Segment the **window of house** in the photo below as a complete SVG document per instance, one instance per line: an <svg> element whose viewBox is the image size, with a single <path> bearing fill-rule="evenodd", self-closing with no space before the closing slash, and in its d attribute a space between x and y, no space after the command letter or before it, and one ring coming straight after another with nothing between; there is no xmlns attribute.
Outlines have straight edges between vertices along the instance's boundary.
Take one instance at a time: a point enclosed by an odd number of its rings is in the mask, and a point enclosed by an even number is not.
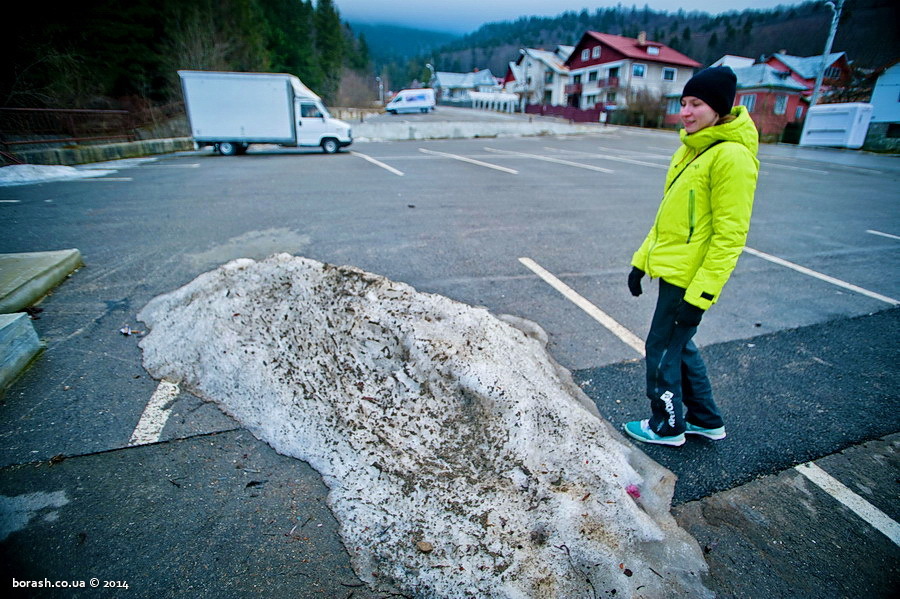
<svg viewBox="0 0 900 599"><path fill-rule="evenodd" d="M786 112L788 97L787 95L780 95L776 97L774 107L774 114L779 115L784 115Z"/></svg>
<svg viewBox="0 0 900 599"><path fill-rule="evenodd" d="M601 48L600 46L595 46L592 50L592 58L600 58Z"/></svg>
<svg viewBox="0 0 900 599"><path fill-rule="evenodd" d="M674 82L676 79L676 72L677 72L675 68L670 68L664 67L662 70L662 80L669 82Z"/></svg>
<svg viewBox="0 0 900 599"><path fill-rule="evenodd" d="M607 92L606 97L606 101L609 103L615 103L616 101L616 92Z"/></svg>
<svg viewBox="0 0 900 599"><path fill-rule="evenodd" d="M552 83L554 74L552 71L548 71L545 75L545 83Z"/></svg>
<svg viewBox="0 0 900 599"><path fill-rule="evenodd" d="M636 63L632 65L632 76L634 77L641 78L645 77L646 71L646 66L647 65L643 64Z"/></svg>
<svg viewBox="0 0 900 599"><path fill-rule="evenodd" d="M740 104L747 107L748 112L753 112L755 107L756 95L754 94L748 94L740 97Z"/></svg>
<svg viewBox="0 0 900 599"><path fill-rule="evenodd" d="M646 50L649 55L659 55L660 51L659 47L655 46L648 46Z"/></svg>
<svg viewBox="0 0 900 599"><path fill-rule="evenodd" d="M667 103L667 114L679 114L681 107L680 98L670 98Z"/></svg>
<svg viewBox="0 0 900 599"><path fill-rule="evenodd" d="M836 67L830 67L826 69L824 77L830 79L835 79L840 78L841 74L841 70Z"/></svg>
<svg viewBox="0 0 900 599"><path fill-rule="evenodd" d="M795 111L795 120L800 121L803 117L803 106L797 106L797 107Z"/></svg>
<svg viewBox="0 0 900 599"><path fill-rule="evenodd" d="M550 91L545 91L544 93L543 104L551 104L552 102L552 92Z"/></svg>
<svg viewBox="0 0 900 599"><path fill-rule="evenodd" d="M597 81L598 77L598 71L590 71L588 75L588 81Z"/></svg>
<svg viewBox="0 0 900 599"><path fill-rule="evenodd" d="M588 60L590 55L590 51L588 49L584 49L581 54L581 59L582 61L586 61Z"/></svg>
<svg viewBox="0 0 900 599"><path fill-rule="evenodd" d="M580 74L573 76L573 84L580 84L582 80L582 75Z"/></svg>

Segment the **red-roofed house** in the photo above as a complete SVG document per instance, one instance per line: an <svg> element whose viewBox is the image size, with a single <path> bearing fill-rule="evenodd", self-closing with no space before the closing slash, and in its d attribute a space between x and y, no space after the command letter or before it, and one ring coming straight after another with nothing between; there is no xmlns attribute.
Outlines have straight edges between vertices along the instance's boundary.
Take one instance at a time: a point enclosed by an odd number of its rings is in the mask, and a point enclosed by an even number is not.
<svg viewBox="0 0 900 599"><path fill-rule="evenodd" d="M699 67L700 63L661 43L647 40L644 32L636 39L615 35L588 31L583 35L565 64L569 71L569 83L566 87L568 105L582 109L589 109L599 105L609 108L621 108L626 105L629 92L645 91L658 99L681 88Z"/></svg>

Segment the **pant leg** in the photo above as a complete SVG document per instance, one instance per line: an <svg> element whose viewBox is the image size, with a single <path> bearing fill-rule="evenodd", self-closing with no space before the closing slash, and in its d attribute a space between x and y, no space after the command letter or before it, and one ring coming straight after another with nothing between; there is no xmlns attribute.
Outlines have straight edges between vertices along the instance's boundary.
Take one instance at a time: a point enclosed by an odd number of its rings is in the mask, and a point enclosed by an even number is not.
<svg viewBox="0 0 900 599"><path fill-rule="evenodd" d="M686 345L682 354L681 376L682 384L682 398L686 411L686 420L695 425L705 428L717 428L725 425L718 408L713 399L712 391L705 364L696 345L691 340Z"/></svg>
<svg viewBox="0 0 900 599"><path fill-rule="evenodd" d="M682 300L685 290L660 280L658 301L646 342L647 394L651 404L650 428L659 435L668 436L680 434L685 431L682 387L682 360L685 349L696 331L696 327L675 326L675 315L679 304Z"/></svg>

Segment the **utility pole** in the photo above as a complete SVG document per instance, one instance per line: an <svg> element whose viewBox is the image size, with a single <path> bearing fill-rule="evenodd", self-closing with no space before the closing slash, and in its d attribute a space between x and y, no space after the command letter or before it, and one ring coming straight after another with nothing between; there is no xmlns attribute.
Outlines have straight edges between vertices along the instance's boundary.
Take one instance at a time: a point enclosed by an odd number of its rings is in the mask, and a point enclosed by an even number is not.
<svg viewBox="0 0 900 599"><path fill-rule="evenodd" d="M836 4L830 1L825 3L833 12L829 35L825 47L810 103L810 108L816 105L819 98L821 88L828 60L841 15L844 0L836 0Z"/></svg>

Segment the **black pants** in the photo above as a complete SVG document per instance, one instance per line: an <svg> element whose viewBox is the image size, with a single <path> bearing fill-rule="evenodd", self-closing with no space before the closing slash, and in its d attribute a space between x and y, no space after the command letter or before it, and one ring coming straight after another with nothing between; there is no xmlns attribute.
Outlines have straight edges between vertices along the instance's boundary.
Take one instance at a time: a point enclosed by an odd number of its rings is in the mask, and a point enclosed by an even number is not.
<svg viewBox="0 0 900 599"><path fill-rule="evenodd" d="M683 300L685 290L660 279L659 297L646 342L647 395L651 402L652 415L649 424L652 430L662 436L677 435L685 431L685 419L694 425L706 428L714 428L725 426L712 396L712 392L705 365L696 346L692 340L698 328L675 325L675 316L678 306Z"/></svg>

